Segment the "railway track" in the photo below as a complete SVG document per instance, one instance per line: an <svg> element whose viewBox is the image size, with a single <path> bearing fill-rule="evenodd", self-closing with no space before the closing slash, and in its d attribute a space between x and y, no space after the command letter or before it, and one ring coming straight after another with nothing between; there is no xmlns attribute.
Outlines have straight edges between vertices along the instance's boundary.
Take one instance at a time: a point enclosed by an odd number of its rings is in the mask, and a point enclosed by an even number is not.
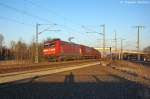
<svg viewBox="0 0 150 99"><path fill-rule="evenodd" d="M64 65L73 64L84 63L89 62L100 61L95 59L91 59L89 60L77 60L71 61L57 62L46 63L34 64L30 64L26 65L28 64L13 65L4 66L2 67L1 65L0 70L0 74L11 73L11 72L24 71L36 70L44 68L45 70L47 68L60 67Z"/></svg>
<svg viewBox="0 0 150 99"><path fill-rule="evenodd" d="M107 96L110 99L115 99L113 98L120 99L149 99L149 96L150 88L148 84L150 84L148 80L142 79L140 76L134 75L131 73L125 72L119 67L105 66L99 65L99 62L95 62L87 63L89 62L85 63L80 63L80 65L75 64L70 65L70 67L66 66L58 68L57 67L52 69L52 68L48 70L42 70L34 72L35 74L30 75L32 74L28 73L22 74L18 73L17 75L8 76L11 78L13 77L16 78L21 75L24 77L28 75L29 76L30 74L29 78L19 80L19 81L15 80L15 82L6 84L0 86L2 90L0 90L1 94L0 96L2 96L6 97L7 95L6 91L7 91L10 97L16 95L16 97L28 97L27 99L31 99L29 97L36 97L38 92L39 96L43 98L44 98L44 95L51 96L50 98L54 97L55 96L59 96L63 99L63 98L65 94L65 97L71 96L68 99L72 98L72 95L77 98L80 99L84 99L76 96L83 96L89 98L87 99L91 99L91 95L93 99L100 99L98 98L106 99ZM67 78L71 79L70 75L71 71L74 76L70 82L65 82L70 80L66 79ZM69 93L71 94L66 94ZM83 93L85 94L80 94Z"/></svg>
<svg viewBox="0 0 150 99"><path fill-rule="evenodd" d="M70 62L56 63L50 65L35 67L37 68L33 68L29 70L29 68L23 68L22 70L14 71L12 73L12 70L8 71L5 73L0 74L0 83L10 82L14 81L21 80L29 78L33 78L38 76L42 76L50 74L57 73L61 72L68 71L75 69L79 69L83 67L82 66L84 67L92 65L96 65L100 63L99 62L98 60L87 60L89 61L85 60L87 61ZM150 80L149 76L142 75L137 71L132 68L126 67L110 66L106 66L107 70L106 68L107 72L108 72L114 75L116 75L126 79L129 80L140 83L146 85L150 87ZM17 70L17 68L14 69Z"/></svg>
<svg viewBox="0 0 150 99"><path fill-rule="evenodd" d="M66 71L70 70L77 69L81 68L95 65L99 64L99 61L86 61L82 62L73 62L71 65L69 61L69 63L59 64L55 65L57 64L53 64L50 68L49 66L45 68L32 69L28 70L27 69L22 71L10 72L5 73L1 74L0 75L0 83L12 82L15 81L29 78L33 78L37 76L41 76L55 73ZM60 65L62 66L59 66Z"/></svg>
<svg viewBox="0 0 150 99"><path fill-rule="evenodd" d="M135 63L139 63L145 66L150 67L150 62L137 62Z"/></svg>
<svg viewBox="0 0 150 99"><path fill-rule="evenodd" d="M143 65L147 67L150 67L150 62L146 61L131 61L129 62L137 63Z"/></svg>
<svg viewBox="0 0 150 99"><path fill-rule="evenodd" d="M140 84L148 86L150 89L150 75L149 77L150 68L144 65L140 64L136 62L130 62L126 61L126 62L124 61L123 63L121 62L122 63L118 62L113 64L113 63L108 67L107 68L108 72L112 73L113 74L121 77L128 80L138 83L140 83Z"/></svg>

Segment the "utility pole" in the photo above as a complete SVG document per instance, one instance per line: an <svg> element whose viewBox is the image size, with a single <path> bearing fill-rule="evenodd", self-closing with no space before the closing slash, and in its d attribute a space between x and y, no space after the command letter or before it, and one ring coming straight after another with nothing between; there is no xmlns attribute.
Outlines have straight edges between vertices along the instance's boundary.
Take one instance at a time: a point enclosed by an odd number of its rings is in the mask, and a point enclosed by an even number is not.
<svg viewBox="0 0 150 99"><path fill-rule="evenodd" d="M101 25L102 28L103 26L103 34L102 32L103 38L103 57L105 57L105 43L106 45L105 40L105 24Z"/></svg>
<svg viewBox="0 0 150 99"><path fill-rule="evenodd" d="M117 49L117 35L116 30L114 31L115 35L115 39L114 37L115 45L115 53L116 53L115 57L117 60L118 56L117 52L118 54Z"/></svg>
<svg viewBox="0 0 150 99"><path fill-rule="evenodd" d="M115 42L115 51L117 54L117 34L115 30L115 40L114 38Z"/></svg>
<svg viewBox="0 0 150 99"><path fill-rule="evenodd" d="M120 59L123 59L123 40L124 40L126 39L121 39L121 48Z"/></svg>
<svg viewBox="0 0 150 99"><path fill-rule="evenodd" d="M85 32L88 33L96 33L102 35L103 35L103 57L105 57L105 48L106 44L105 39L105 24L101 25L101 26L103 29L103 33L99 32L91 31L93 32Z"/></svg>
<svg viewBox="0 0 150 99"><path fill-rule="evenodd" d="M140 29L144 28L144 26L135 26L136 29L137 27L137 50L138 54L140 51ZM138 55L138 60L140 60L140 54L139 54Z"/></svg>
<svg viewBox="0 0 150 99"><path fill-rule="evenodd" d="M136 26L137 30L137 51L140 51L140 29L144 28L144 26Z"/></svg>
<svg viewBox="0 0 150 99"><path fill-rule="evenodd" d="M38 26L45 25L58 25L56 24L36 24L36 46L35 59L35 63L39 63L39 55L38 42L38 35L45 31L61 31L59 30L49 30L49 28L42 30L44 31L39 32L38 28L40 27Z"/></svg>
<svg viewBox="0 0 150 99"><path fill-rule="evenodd" d="M38 63L39 62L39 58L38 47L38 26L41 24L36 24L36 51L35 55L36 53L35 58L35 63Z"/></svg>

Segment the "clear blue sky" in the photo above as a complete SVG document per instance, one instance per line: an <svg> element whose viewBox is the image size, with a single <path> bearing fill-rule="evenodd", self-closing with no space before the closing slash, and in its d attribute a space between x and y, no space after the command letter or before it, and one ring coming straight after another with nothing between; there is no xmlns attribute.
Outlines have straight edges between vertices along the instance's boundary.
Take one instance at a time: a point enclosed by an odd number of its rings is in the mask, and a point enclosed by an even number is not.
<svg viewBox="0 0 150 99"><path fill-rule="evenodd" d="M58 32L50 31L44 32L40 35L39 40L40 42L48 37L62 38L60 39L65 40L72 36L76 39L71 40L77 43L84 44L89 46L96 47L102 46L102 36L94 33L88 34L86 32L96 31L98 32L102 32L101 24L106 24L106 39L110 39L114 39L114 31L117 30L117 37L126 39L124 42L124 48L129 49L135 49L136 43L137 33L137 29L133 26L140 25L144 25L146 28L142 30L140 35L141 45L142 48L146 46L150 45L150 6L150 0L0 0L0 33L4 34L5 40L5 44L9 44L9 40L18 40L21 38L27 43L31 42L35 34L35 23L47 24L51 24L55 23L59 25L55 26L42 26L39 28L39 32L48 27L53 30L56 29L62 30ZM107 46L114 45L114 43L107 40ZM120 39L117 46L120 47ZM145 1L143 2L136 2L138 1ZM83 26L87 28L83 28Z"/></svg>

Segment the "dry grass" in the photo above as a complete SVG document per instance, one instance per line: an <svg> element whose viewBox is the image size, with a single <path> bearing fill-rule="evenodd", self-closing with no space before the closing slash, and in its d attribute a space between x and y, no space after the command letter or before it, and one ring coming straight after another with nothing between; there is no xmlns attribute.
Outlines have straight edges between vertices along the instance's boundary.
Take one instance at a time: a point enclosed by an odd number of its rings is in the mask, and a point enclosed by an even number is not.
<svg viewBox="0 0 150 99"><path fill-rule="evenodd" d="M135 63L127 61L123 61L117 60L113 62L113 65L117 67L115 68L122 68L123 69L124 68L128 71L126 72L131 72L141 77L143 77L149 79L150 79L150 75L149 77L150 73L150 67L145 66L139 63Z"/></svg>

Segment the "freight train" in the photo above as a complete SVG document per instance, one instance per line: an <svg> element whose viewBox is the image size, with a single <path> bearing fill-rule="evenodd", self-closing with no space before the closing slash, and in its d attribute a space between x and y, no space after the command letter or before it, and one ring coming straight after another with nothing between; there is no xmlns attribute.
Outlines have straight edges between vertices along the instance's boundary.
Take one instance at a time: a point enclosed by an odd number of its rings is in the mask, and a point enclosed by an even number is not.
<svg viewBox="0 0 150 99"><path fill-rule="evenodd" d="M47 58L48 58L49 61L61 61L65 60L80 59L97 59L101 58L101 53L97 50L91 47L90 47L83 45L77 44L70 42L63 41L59 39L56 39L52 40L46 40L48 41L44 42L43 55Z"/></svg>

